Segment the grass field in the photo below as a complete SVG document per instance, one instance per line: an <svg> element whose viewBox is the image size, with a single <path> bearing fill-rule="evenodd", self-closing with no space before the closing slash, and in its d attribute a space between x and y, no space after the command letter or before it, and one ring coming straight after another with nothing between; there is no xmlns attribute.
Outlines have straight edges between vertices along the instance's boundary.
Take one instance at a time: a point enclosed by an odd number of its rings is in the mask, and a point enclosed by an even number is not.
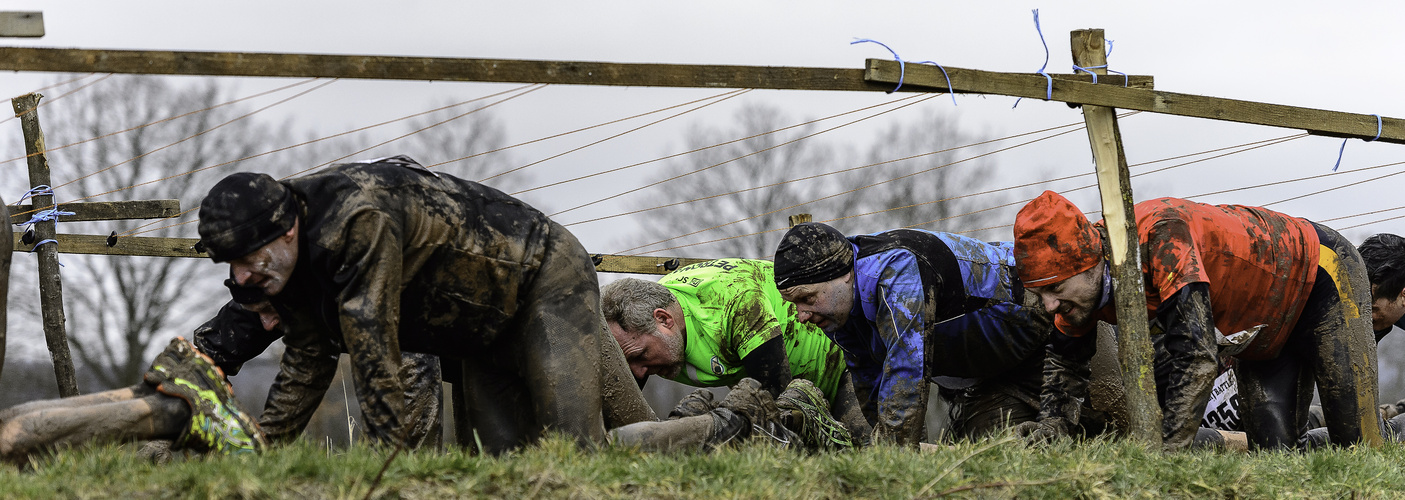
<svg viewBox="0 0 1405 500"><path fill-rule="evenodd" d="M402 453L394 460L374 494L375 498L837 498L977 497L982 498L1405 498L1405 448L1250 454L1199 452L1165 455L1124 441L1095 440L1027 448L1009 437L946 446L931 454L890 447L809 455L756 443L706 454L657 455L617 449L585 453L561 438L503 457L480 457L458 451ZM135 458L133 446L70 450L34 463L31 471L5 467L0 480L0 498L363 498L391 450L360 447L333 451L302 442L253 457L196 457L154 467Z"/></svg>

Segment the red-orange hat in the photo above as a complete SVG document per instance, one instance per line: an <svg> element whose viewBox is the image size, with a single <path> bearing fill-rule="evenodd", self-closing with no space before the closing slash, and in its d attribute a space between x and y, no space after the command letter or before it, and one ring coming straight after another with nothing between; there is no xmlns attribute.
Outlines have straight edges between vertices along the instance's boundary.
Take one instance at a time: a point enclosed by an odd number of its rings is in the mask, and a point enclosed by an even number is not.
<svg viewBox="0 0 1405 500"><path fill-rule="evenodd" d="M1090 222L1076 206L1060 195L1052 191L1046 191L1019 210L1014 226L1014 250L1020 279L1025 287L1040 287L1054 284L1087 270L1102 260L1101 238Z"/></svg>

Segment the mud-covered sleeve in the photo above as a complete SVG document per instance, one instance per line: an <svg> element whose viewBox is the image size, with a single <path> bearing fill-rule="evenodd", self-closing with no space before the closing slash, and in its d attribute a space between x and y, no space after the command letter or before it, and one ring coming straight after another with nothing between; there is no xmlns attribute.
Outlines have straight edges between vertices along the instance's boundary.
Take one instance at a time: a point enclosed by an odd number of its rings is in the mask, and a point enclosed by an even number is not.
<svg viewBox="0 0 1405 500"><path fill-rule="evenodd" d="M756 379L762 386L774 396L778 396L783 392L790 382L792 377L787 356L784 337L776 336L754 349L742 359L742 363L749 377Z"/></svg>
<svg viewBox="0 0 1405 500"><path fill-rule="evenodd" d="M778 395L789 384L791 376L780 319L771 304L759 290L751 290L737 295L729 305L728 320L722 331L727 338L727 348L733 349L749 377L756 379L773 395Z"/></svg>
<svg viewBox="0 0 1405 500"><path fill-rule="evenodd" d="M1167 449L1183 449L1190 446L1204 414L1218 370L1217 345L1213 326L1208 283L1196 282L1185 286L1161 304L1156 316L1164 331L1164 347L1155 354L1162 359L1157 364L1165 373L1167 380L1163 405L1163 446Z"/></svg>
<svg viewBox="0 0 1405 500"><path fill-rule="evenodd" d="M979 378L1003 374L1030 357L1042 353L1047 343L1052 326L1047 316L1038 311L1009 302L997 302L986 307L980 308L939 324L932 328L926 340L934 344L930 350L934 359L928 362L932 372L928 375Z"/></svg>
<svg viewBox="0 0 1405 500"><path fill-rule="evenodd" d="M925 415L928 394L925 370L925 351L924 334L927 326L922 313L925 302L925 293L919 279L909 279L918 276L914 260L908 270L902 260L896 260L893 265L881 273L877 288L880 301L875 319L875 327L886 351L877 388L878 397L874 430L875 440L890 440L899 444L916 445L925 437Z"/></svg>
<svg viewBox="0 0 1405 500"><path fill-rule="evenodd" d="M264 331L258 313L247 311L232 301L225 304L214 317L194 330L192 340L197 349L208 356L229 376L237 375L244 363L260 355L275 341L282 336L281 331Z"/></svg>
<svg viewBox="0 0 1405 500"><path fill-rule="evenodd" d="M1058 419L1064 422L1066 429L1074 429L1079 421L1082 403L1088 396L1088 387L1091 376L1090 361L1096 351L1096 335L1087 335L1079 337L1071 337L1056 331L1050 337L1044 366L1040 405L1040 420Z"/></svg>
<svg viewBox="0 0 1405 500"><path fill-rule="evenodd" d="M359 402L365 419L375 423L375 428L391 434L387 436L373 436L386 439L389 445L398 445L402 435L400 431L405 411L405 385L398 375L401 363L398 341L400 310L400 286L402 279L401 228L385 213L373 210L366 210L349 218L343 233L343 249L331 258L334 268L333 281L338 288L338 318L346 351L350 356L353 378L358 388Z"/></svg>
<svg viewBox="0 0 1405 500"><path fill-rule="evenodd" d="M1154 290L1163 301L1176 294L1181 288L1192 283L1208 283L1209 279L1204 270L1201 258L1188 225L1184 220L1177 218L1158 220L1148 231L1142 244L1149 261L1145 265L1149 272L1150 281L1146 285L1150 292Z"/></svg>
<svg viewBox="0 0 1405 500"><path fill-rule="evenodd" d="M877 414L877 406L878 398L875 392L882 375L883 368L881 364L874 362L871 352L856 345L855 339L847 335L830 335L831 339L843 350L848 373L862 414L869 422L875 421Z"/></svg>
<svg viewBox="0 0 1405 500"><path fill-rule="evenodd" d="M304 429L322 400L327 389L336 373L338 358L335 353L314 347L303 347L287 346L280 363L280 369L270 389L259 423L271 442L287 442L296 438Z"/></svg>

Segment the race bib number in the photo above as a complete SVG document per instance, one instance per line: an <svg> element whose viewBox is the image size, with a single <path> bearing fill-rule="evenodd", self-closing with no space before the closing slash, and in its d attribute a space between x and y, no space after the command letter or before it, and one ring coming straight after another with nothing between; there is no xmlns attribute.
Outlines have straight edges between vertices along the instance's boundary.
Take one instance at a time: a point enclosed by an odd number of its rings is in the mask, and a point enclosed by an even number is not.
<svg viewBox="0 0 1405 500"><path fill-rule="evenodd" d="M1243 431L1239 414L1240 400L1237 390L1237 381L1232 370L1225 370L1216 378L1201 426L1214 429L1229 431Z"/></svg>

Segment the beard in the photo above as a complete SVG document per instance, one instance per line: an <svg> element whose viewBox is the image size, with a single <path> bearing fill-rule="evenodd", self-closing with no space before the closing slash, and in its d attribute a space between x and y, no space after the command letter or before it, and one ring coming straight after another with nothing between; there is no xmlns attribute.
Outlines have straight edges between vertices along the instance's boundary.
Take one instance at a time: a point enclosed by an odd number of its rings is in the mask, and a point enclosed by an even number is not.
<svg viewBox="0 0 1405 500"><path fill-rule="evenodd" d="M1069 324L1076 327L1084 327L1090 324L1093 320L1093 310L1089 307L1082 305L1077 305L1069 308L1066 312L1060 313L1060 316Z"/></svg>
<svg viewBox="0 0 1405 500"><path fill-rule="evenodd" d="M680 332L671 334L660 334L658 335L674 362L665 370L660 371L659 375L664 378L673 379L680 373L686 361L686 357L684 351L684 333Z"/></svg>

